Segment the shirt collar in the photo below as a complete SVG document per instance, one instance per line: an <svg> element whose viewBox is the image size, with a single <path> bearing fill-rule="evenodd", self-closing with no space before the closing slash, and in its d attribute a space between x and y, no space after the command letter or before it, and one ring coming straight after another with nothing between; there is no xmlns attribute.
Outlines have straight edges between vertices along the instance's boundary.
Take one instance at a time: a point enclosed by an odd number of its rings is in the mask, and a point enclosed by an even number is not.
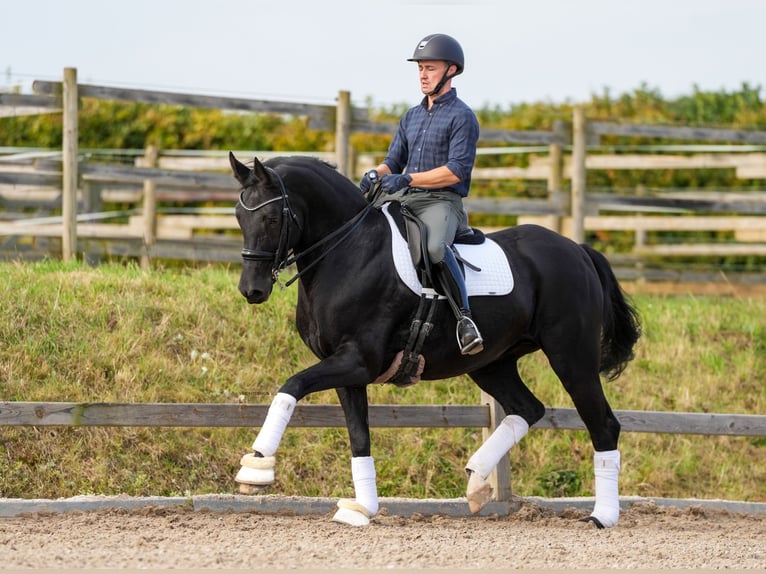
<svg viewBox="0 0 766 574"><path fill-rule="evenodd" d="M443 94L434 100L434 106L441 106L452 102L457 99L457 95L456 88L452 88L444 94ZM424 96L421 102L421 106L428 110L428 96Z"/></svg>

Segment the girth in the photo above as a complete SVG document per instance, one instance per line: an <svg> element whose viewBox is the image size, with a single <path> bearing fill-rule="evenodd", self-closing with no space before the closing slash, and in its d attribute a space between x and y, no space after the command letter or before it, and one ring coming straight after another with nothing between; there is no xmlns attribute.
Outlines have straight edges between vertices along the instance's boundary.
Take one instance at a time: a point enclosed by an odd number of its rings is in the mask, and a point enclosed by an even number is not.
<svg viewBox="0 0 766 574"><path fill-rule="evenodd" d="M422 362L421 351L424 343L433 328L433 320L438 300L443 297L432 289L424 288L420 298L417 311L411 323L407 342L402 352L402 358L396 372L386 381L400 387L406 387L415 384L419 379Z"/></svg>

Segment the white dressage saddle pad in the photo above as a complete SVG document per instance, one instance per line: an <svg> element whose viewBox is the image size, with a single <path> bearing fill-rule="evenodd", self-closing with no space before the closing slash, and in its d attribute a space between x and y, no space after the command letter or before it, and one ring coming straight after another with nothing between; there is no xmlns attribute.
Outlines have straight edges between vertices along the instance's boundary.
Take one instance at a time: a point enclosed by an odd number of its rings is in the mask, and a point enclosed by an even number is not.
<svg viewBox="0 0 766 574"><path fill-rule="evenodd" d="M464 260L481 269L478 273L466 266L465 271L465 280L468 296L506 295L512 291L514 283L510 266L506 256L498 244L487 237L485 242L479 245L457 244L455 247ZM388 204L384 204L382 210L388 221L391 229L392 251L395 267L400 278L415 294L420 295L422 291L422 286L412 261L407 243L400 233L394 220L388 211Z"/></svg>

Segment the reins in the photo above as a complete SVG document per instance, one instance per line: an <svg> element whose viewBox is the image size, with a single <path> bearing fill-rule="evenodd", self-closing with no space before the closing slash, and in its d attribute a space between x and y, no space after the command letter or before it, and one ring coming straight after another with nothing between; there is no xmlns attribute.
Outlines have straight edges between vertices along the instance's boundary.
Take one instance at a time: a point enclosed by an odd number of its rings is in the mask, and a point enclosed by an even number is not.
<svg viewBox="0 0 766 574"><path fill-rule="evenodd" d="M298 219L289 202L289 198L282 178L274 169L267 167L268 172L275 176L279 184L280 196L265 201L253 207L248 207L244 202L244 189L240 192L239 203L246 210L252 213L271 203L282 200L283 204L280 237L276 251L272 252L243 248L241 254L243 261L262 261L274 258L272 269L272 282L278 282L279 273L283 270L332 240L338 238L328 249L291 278L281 287L285 288L289 286L317 264L328 254L347 238L361 223L372 208L372 204L368 203L362 210L344 224L303 251L289 256L290 249L289 245L291 224L290 220L295 221L296 225L301 229Z"/></svg>

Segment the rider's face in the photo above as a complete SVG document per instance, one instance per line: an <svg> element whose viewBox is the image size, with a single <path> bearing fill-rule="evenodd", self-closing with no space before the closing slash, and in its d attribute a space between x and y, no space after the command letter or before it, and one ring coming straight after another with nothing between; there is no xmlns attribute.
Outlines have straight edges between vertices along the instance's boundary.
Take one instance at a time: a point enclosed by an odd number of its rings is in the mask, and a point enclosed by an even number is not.
<svg viewBox="0 0 766 574"><path fill-rule="evenodd" d="M425 60L418 62L419 77L421 90L423 94L427 94L431 93L442 78L447 70L448 66L447 62L436 60Z"/></svg>

